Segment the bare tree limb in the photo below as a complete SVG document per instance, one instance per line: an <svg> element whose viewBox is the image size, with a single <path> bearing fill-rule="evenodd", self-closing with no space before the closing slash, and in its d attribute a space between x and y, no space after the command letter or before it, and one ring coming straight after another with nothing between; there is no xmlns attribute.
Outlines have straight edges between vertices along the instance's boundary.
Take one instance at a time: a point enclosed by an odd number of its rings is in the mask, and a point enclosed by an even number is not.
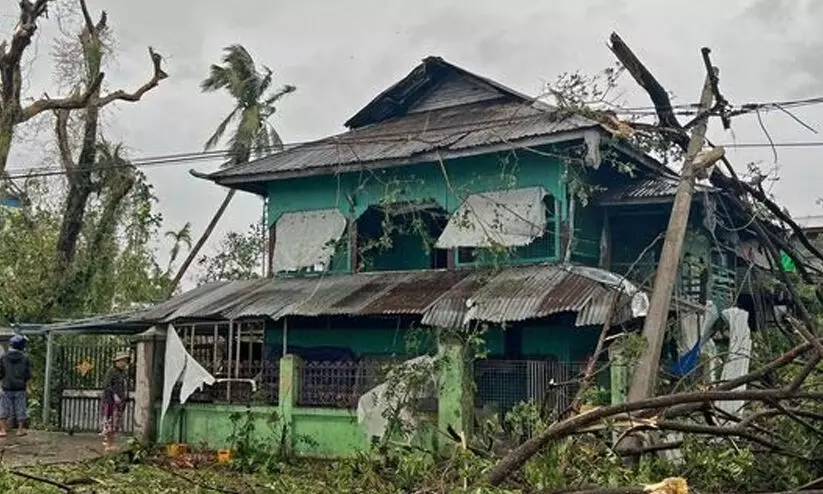
<svg viewBox="0 0 823 494"><path fill-rule="evenodd" d="M118 100L132 102L139 101L144 94L158 85L160 81L167 78L168 74L162 70L162 56L149 47L148 49L153 66L153 75L150 80L135 91L130 93L123 90L119 90L100 98L93 103L98 107L102 107Z"/></svg>
<svg viewBox="0 0 823 494"><path fill-rule="evenodd" d="M668 93L652 74L642 63L617 33L612 33L610 37L611 44L610 49L640 86L646 90L652 100L657 111L660 126L680 130L677 134L672 136L684 150L688 147L689 138L685 133L674 112Z"/></svg>
<svg viewBox="0 0 823 494"><path fill-rule="evenodd" d="M99 89L105 75L101 71L88 87L84 94L65 98L54 98L56 99L44 98L36 101L23 109L17 123L22 123L45 111L62 110L75 110L87 107L90 103L94 103L92 97Z"/></svg>
<svg viewBox="0 0 823 494"><path fill-rule="evenodd" d="M47 484L60 489L66 492L72 492L73 488L70 486L56 481L51 479L34 475L17 470L8 470L8 473L23 478Z"/></svg>
<svg viewBox="0 0 823 494"><path fill-rule="evenodd" d="M676 405L738 400L768 402L772 400L799 399L801 398L823 400L823 393L792 393L782 389L771 389L773 390L703 391L677 393L598 408L555 423L540 434L529 439L500 460L488 473L488 481L493 485L498 485L514 470L519 468L537 452L551 442L570 435L587 426L593 425L605 419L637 411L659 410Z"/></svg>

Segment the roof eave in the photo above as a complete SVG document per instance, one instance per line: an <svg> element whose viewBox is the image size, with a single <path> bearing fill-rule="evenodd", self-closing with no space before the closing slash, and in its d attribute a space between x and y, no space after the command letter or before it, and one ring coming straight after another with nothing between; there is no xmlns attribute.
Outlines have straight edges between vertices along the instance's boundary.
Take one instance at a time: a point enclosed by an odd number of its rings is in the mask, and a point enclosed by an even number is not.
<svg viewBox="0 0 823 494"><path fill-rule="evenodd" d="M193 170L189 170L189 172L193 177L211 182L221 186L227 187L231 189L240 190L264 197L268 194L267 188L261 182L250 182L246 183L242 182L234 183L223 183L219 177L214 177L218 172L211 174L204 173Z"/></svg>
<svg viewBox="0 0 823 494"><path fill-rule="evenodd" d="M307 169L216 177L212 175L207 178L218 184L227 187L247 190L251 190L252 185L272 181L327 175L333 175L359 171L365 168L371 170L397 167L429 162L436 162L442 159L455 159L475 156L497 152L507 151L585 139L586 132L597 131L602 131L598 124L590 127L577 129L544 136L527 138L509 142L490 145L479 146L453 151L437 151L418 154L410 157L397 159L366 162L357 162L329 167L319 167Z"/></svg>

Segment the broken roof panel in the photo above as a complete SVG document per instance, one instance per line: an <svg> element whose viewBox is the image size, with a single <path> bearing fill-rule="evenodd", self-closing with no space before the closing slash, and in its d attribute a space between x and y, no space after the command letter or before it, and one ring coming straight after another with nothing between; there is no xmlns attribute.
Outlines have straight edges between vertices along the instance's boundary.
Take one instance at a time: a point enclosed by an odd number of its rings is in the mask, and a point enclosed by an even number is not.
<svg viewBox="0 0 823 494"><path fill-rule="evenodd" d="M598 196L597 201L600 205L632 204L651 203L668 201L675 196L678 184L678 178L659 176L633 181L625 185L609 187ZM709 185L698 183L695 186L695 192L715 193L719 190Z"/></svg>
<svg viewBox="0 0 823 494"><path fill-rule="evenodd" d="M123 316L111 316L45 327L56 331L103 330L110 328L131 328L136 332L155 324L196 320L237 319L264 317L274 320L289 316L370 316L399 315L422 316L421 324L439 327L460 327L472 321L481 321L502 323L544 318L551 315L568 312L578 314L576 326L602 325L610 310L612 298L617 293L621 300L613 320L615 324L632 319L631 309L623 310L622 306L630 306L631 296L615 286L557 265L536 265L501 268L497 270L449 270L372 273L281 279L267 279L206 285L150 309ZM673 310L700 311L697 307L674 303Z"/></svg>

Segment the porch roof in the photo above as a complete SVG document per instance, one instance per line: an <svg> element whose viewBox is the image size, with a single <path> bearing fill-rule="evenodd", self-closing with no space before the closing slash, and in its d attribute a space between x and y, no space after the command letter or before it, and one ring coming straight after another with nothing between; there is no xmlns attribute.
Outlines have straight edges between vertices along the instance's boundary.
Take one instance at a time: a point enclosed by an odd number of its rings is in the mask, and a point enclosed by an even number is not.
<svg viewBox="0 0 823 494"><path fill-rule="evenodd" d="M262 318L277 320L290 316L314 317L331 316L417 316L425 326L456 327L474 321L505 323L538 319L561 313L576 313L576 326L602 325L609 314L613 296L619 296L612 322L616 324L632 319L631 296L605 276L592 276L592 271L576 270L572 266L538 265L476 270L443 270L369 273L211 283L202 286L145 310L124 314L50 325L42 329L60 332L138 332L156 324ZM699 312L702 308L684 301L674 301L672 310Z"/></svg>

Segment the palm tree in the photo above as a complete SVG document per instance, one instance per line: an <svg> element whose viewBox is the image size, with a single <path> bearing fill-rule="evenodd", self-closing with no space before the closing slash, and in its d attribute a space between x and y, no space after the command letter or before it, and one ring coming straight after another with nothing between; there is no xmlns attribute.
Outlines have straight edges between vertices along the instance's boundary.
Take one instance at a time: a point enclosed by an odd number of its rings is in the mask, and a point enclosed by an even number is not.
<svg viewBox="0 0 823 494"><path fill-rule="evenodd" d="M206 151L212 149L222 141L230 124L236 121L236 127L228 138L229 150L229 160L222 166L226 167L248 162L251 157L259 157L273 151L280 151L283 147L282 141L268 120L276 111L275 104L284 96L296 90L296 86L286 85L276 90L271 90L273 74L269 68L264 66L259 71L251 56L243 46L235 44L225 47L221 65L211 65L209 76L200 84L203 92L227 91L235 100L235 107L217 127L214 133L205 144ZM211 234L230 203L235 193L235 189L230 189L202 235L191 250L172 281L170 292L174 291Z"/></svg>
<svg viewBox="0 0 823 494"><path fill-rule="evenodd" d="M171 274L172 266L179 256L181 248L184 244L189 251L192 249L191 227L191 223L187 222L181 229L176 231L170 230L165 232L165 237L170 239L173 243L170 251L170 255L166 272L167 275Z"/></svg>

